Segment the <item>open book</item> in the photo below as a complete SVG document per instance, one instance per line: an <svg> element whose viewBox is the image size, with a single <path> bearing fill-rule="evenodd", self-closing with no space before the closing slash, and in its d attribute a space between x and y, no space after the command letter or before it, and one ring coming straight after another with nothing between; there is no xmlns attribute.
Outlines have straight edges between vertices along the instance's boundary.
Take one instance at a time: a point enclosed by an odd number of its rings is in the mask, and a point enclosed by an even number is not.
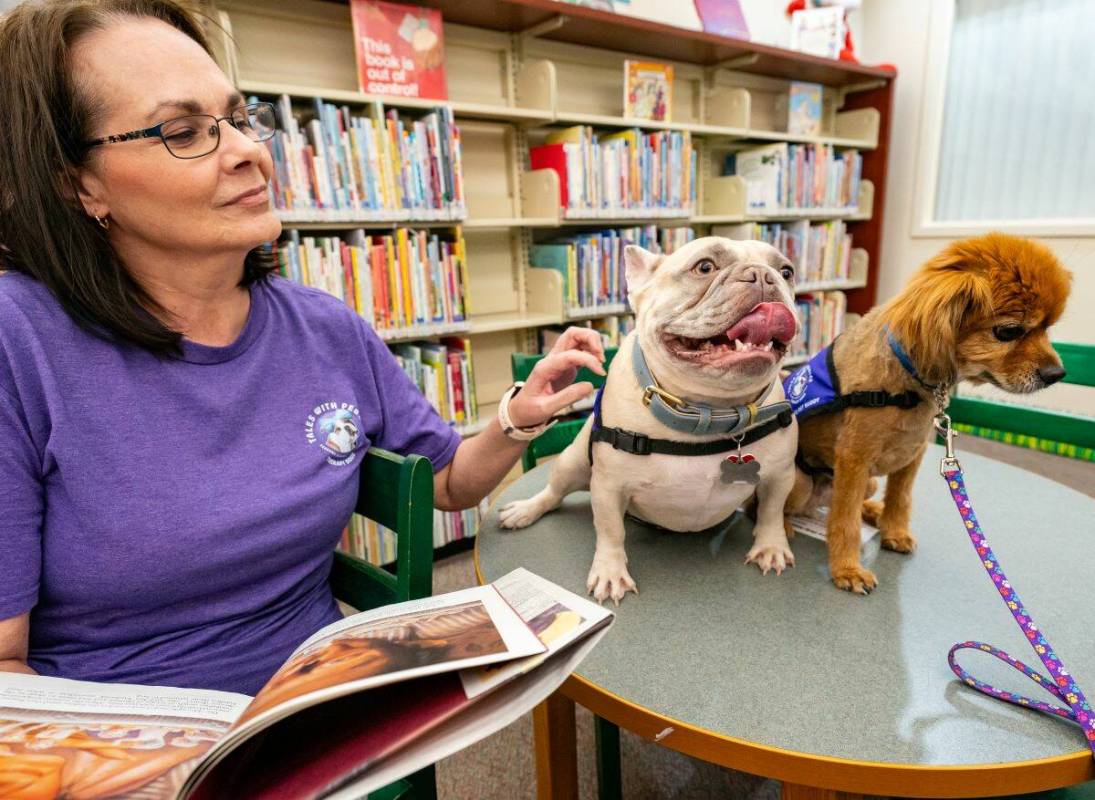
<svg viewBox="0 0 1095 800"><path fill-rule="evenodd" d="M0 672L0 797L24 800L127 798L358 798L461 749L508 725L556 690L605 633L613 614L521 568L491 584L350 616L317 632L297 649L255 697L223 692L121 684L105 684Z"/></svg>

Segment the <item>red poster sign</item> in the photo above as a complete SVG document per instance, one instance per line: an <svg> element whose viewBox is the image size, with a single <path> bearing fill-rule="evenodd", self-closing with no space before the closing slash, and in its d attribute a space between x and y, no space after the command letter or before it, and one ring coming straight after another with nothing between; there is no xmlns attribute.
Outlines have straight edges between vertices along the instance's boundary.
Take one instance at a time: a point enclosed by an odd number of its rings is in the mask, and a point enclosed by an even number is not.
<svg viewBox="0 0 1095 800"><path fill-rule="evenodd" d="M443 31L441 13L436 10L374 0L351 0L351 6L360 90L366 93L392 97L412 97L442 100L447 99L444 59Z"/></svg>

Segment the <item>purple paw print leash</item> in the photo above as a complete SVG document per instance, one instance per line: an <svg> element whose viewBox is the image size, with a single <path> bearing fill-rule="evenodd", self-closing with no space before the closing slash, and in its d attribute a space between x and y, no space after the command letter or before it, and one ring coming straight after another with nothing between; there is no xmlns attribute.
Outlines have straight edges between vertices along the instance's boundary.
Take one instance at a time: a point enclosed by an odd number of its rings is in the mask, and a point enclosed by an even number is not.
<svg viewBox="0 0 1095 800"><path fill-rule="evenodd" d="M1035 709L1071 720L1082 728L1089 746L1095 756L1095 716L1087 699L1045 637L1039 630L1003 572L980 527L968 496L960 464L954 454L953 441L955 434L948 415L941 413L935 419L936 428L945 439L946 454L941 462L940 469L961 516L967 533L980 560L1017 623L1049 673L1049 678L994 646L976 641L967 641L953 645L948 654L948 662L953 672L965 683L980 692L1017 705ZM961 649L975 649L990 654L1021 672L1066 704L1067 708L998 689L975 678L957 663L956 654Z"/></svg>

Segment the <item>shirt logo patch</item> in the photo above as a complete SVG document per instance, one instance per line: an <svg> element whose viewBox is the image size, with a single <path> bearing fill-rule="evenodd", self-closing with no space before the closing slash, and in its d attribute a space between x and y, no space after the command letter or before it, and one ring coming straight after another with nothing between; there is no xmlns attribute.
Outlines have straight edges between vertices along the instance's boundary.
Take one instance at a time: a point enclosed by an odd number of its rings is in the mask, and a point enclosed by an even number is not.
<svg viewBox="0 0 1095 800"><path fill-rule="evenodd" d="M305 428L306 438L309 444L318 444L327 455L327 463L336 466L348 466L355 461L361 436L362 426L358 408L354 405L349 403L326 402L316 406L307 417Z"/></svg>

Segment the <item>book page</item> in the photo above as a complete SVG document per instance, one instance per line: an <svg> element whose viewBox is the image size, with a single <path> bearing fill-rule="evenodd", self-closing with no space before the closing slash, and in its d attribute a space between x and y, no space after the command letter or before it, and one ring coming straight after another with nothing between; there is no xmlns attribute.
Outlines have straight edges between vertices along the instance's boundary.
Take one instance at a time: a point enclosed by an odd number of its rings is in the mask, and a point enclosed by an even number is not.
<svg viewBox="0 0 1095 800"><path fill-rule="evenodd" d="M264 687L224 737L190 776L180 793L185 798L198 789L209 772L247 740L289 716L321 704L369 690L470 667L530 656L545 651L544 645L492 586L482 586L438 596L387 606L350 616L323 628L300 645Z"/></svg>
<svg viewBox="0 0 1095 800"><path fill-rule="evenodd" d="M795 533L824 541L826 540L826 535L828 508L819 509L820 516L789 516L788 521ZM861 547L866 544L878 533L879 529L861 520Z"/></svg>
<svg viewBox="0 0 1095 800"><path fill-rule="evenodd" d="M0 672L0 797L67 798L108 798L140 789L146 797L173 797L206 752L220 740L252 699L232 693L123 684L104 684Z"/></svg>
<svg viewBox="0 0 1095 800"><path fill-rule="evenodd" d="M538 668L546 657L565 649L610 620L612 613L521 568L493 583L498 594L546 646L549 652L498 664L428 676L360 691L352 696L302 709L266 728L261 735L220 762L211 773L194 776L202 781L190 798L200 800L239 795L246 786L246 795L257 800L283 800L320 794L327 788L355 781L390 758L398 758L404 748L415 748L419 739L467 710L489 693Z"/></svg>
<svg viewBox="0 0 1095 800"><path fill-rule="evenodd" d="M463 670L460 674L468 698L475 697L535 668L547 658L606 622L614 614L610 611L520 567L499 579L492 584L547 647L546 653L510 662Z"/></svg>
<svg viewBox="0 0 1095 800"><path fill-rule="evenodd" d="M187 800L216 800L245 797L249 800L295 800L319 796L326 790L372 768L385 757L413 743L419 737L470 705L456 673L445 673L373 689L307 708L282 719L233 751L205 776Z"/></svg>
<svg viewBox="0 0 1095 800"><path fill-rule="evenodd" d="M279 716L338 696L399 681L543 653L546 648L524 622L491 586L483 586L417 601L393 605L354 615L325 627L303 643L267 683L241 717L237 728L274 713Z"/></svg>
<svg viewBox="0 0 1095 800"><path fill-rule="evenodd" d="M332 800L358 800L373 791L470 746L517 720L558 689L608 631L608 627L602 627L571 647L550 657L537 668L484 696L463 712L437 726L365 774L349 779L322 797Z"/></svg>

